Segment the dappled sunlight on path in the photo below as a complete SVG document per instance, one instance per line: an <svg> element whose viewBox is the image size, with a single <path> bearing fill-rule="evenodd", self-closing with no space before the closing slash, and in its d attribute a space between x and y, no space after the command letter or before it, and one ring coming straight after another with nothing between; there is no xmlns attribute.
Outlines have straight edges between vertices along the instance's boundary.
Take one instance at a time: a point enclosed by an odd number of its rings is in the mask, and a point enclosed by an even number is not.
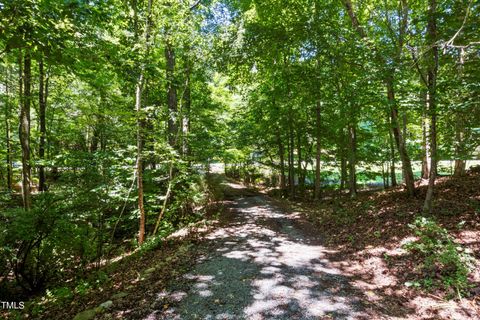
<svg viewBox="0 0 480 320"><path fill-rule="evenodd" d="M158 294L158 299L169 302L165 308L149 315L146 319L317 319L330 316L336 319L361 319L367 317L360 299L361 295L349 284L349 278L341 273L325 256L332 252L323 247L316 235L306 234L296 223L295 218L278 209L262 196L239 197L232 206L236 215L232 222L210 233L207 238L210 247L188 274L183 275L174 288Z"/></svg>

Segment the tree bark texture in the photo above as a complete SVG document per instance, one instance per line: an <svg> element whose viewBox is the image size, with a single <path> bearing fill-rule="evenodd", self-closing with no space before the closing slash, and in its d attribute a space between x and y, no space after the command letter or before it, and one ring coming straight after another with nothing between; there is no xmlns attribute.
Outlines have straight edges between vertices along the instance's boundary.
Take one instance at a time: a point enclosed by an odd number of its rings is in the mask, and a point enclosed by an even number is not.
<svg viewBox="0 0 480 320"><path fill-rule="evenodd" d="M22 157L22 194L23 206L25 210L29 210L31 207L31 178L30 155L30 113L31 91L31 56L27 48L23 58L21 52L19 56L19 86L20 108L20 114L19 137L21 145ZM23 76L22 73L22 57L23 59Z"/></svg>

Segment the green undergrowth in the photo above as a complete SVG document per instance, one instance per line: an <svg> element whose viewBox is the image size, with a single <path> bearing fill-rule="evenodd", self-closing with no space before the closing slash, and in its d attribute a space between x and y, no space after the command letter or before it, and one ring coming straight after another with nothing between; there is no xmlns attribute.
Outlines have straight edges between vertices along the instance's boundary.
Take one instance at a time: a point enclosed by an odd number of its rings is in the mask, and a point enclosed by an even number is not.
<svg viewBox="0 0 480 320"><path fill-rule="evenodd" d="M9 315L9 319L17 319L27 314L41 319L45 319L45 313L54 310L60 310L80 301L90 301L95 298L94 296L102 292L112 290L116 285L118 274L125 274L133 268L138 274L141 281L149 277L150 273L165 270L169 272L176 268L169 265L172 261L178 261L185 260L178 257L188 255L191 245L189 236L184 240L181 238L170 238L169 236L177 230L173 229L169 230L160 230L157 236L148 238L143 245L138 247L133 253L120 257L120 259L107 264L97 269L93 269L82 276L61 285L47 289L44 294L40 295L29 301L25 305L25 309L20 311L12 311ZM134 290L133 285L122 288L124 291ZM162 254L162 260L155 259L156 254ZM205 220L202 224L209 225L210 221ZM171 251L165 252L165 248L171 249ZM189 227L196 225L192 222Z"/></svg>
<svg viewBox="0 0 480 320"><path fill-rule="evenodd" d="M97 189L87 195L74 192L78 189L58 190L37 195L34 200L32 209L27 212L16 206L0 213L0 221L6 222L0 226L0 297L26 301L27 310L21 310L21 314L41 314L46 307L66 305L79 297L83 297L103 288L110 280L110 275L123 264L139 259L161 247L170 245L169 235L181 229L191 227L203 221L208 222L219 210L216 204L222 197L222 176L180 175L174 182L176 187L174 195L169 202L156 236L151 235L152 225L157 219L159 208L154 204L162 202L150 200L147 229L149 234L144 244L139 247L135 236L135 228L138 224L137 214L131 197L126 201L116 196L119 200L104 193L100 194ZM103 261L115 261L115 258L122 258L105 266ZM153 188L148 191L147 198L154 194ZM17 277L2 277L9 274ZM15 312L10 313L15 318Z"/></svg>
<svg viewBox="0 0 480 320"><path fill-rule="evenodd" d="M460 298L468 294L471 285L468 278L473 266L473 258L470 252L455 242L452 236L442 227L431 218L423 217L417 217L410 227L418 239L404 245L403 247L420 258L417 268L417 278L413 281L405 283L408 286L419 287L429 290L437 288L441 288L447 293L447 297L451 298L456 297Z"/></svg>

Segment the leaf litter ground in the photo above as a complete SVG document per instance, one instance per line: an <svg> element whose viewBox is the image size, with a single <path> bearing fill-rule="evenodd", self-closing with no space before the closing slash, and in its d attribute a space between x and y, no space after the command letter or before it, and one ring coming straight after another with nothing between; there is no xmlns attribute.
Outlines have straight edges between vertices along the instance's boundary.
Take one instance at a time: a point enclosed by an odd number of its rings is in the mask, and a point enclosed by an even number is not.
<svg viewBox="0 0 480 320"><path fill-rule="evenodd" d="M421 187L416 198L408 199L400 188L379 192L361 192L355 201L340 193L327 194L320 205L305 201L291 202L272 198L249 190L238 184L228 183L226 189L227 198L223 201L224 213L214 225L203 224L177 234L154 250L122 259L106 268L110 280L100 288L82 296L77 296L67 305L45 303L40 319L71 319L82 310L93 308L106 301L113 300L111 308L97 315L95 319L479 319L478 268L471 274L471 282L477 284L469 298L446 301L440 291L424 292L407 287L403 284L416 276L416 259L402 249L402 244L413 235L407 226L419 212L425 190ZM453 233L457 242L473 250L478 262L479 254L480 225L478 217L480 205L479 176L470 176L460 179L440 178L437 185L436 220Z"/></svg>

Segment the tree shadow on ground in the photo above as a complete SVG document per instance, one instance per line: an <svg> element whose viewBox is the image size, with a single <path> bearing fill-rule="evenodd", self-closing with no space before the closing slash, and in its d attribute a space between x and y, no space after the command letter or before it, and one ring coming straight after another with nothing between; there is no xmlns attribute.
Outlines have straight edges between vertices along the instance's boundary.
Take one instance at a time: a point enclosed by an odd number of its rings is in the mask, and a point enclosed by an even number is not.
<svg viewBox="0 0 480 320"><path fill-rule="evenodd" d="M376 303L381 300L381 308L388 308L391 315L406 305L416 309L415 318L442 318L471 319L477 311L469 312L464 309L479 310L477 306L467 306L475 303L476 289L472 290L472 296L462 301L444 301L442 290L431 292L418 291L406 288L405 283L414 281L423 276L416 267L421 264L420 257L413 255L402 249L402 245L413 239L413 232L409 226L420 213L427 186L418 187L416 198L409 198L400 188L377 192L360 192L357 199L353 200L346 195L341 195L332 200L326 200L319 204L308 203L292 204L294 212L306 217L316 225L317 232L325 235L326 244L337 251L327 255L334 265L346 274L350 274L355 287L367 293L369 301ZM479 258L477 239L480 231L478 220L478 214L480 206L480 196L478 185L480 176L469 176L461 179L449 178L440 178L435 186L436 198L433 217L436 221L454 235L456 241L473 251L473 255ZM480 276L479 269L474 269L471 274L473 287L477 289ZM461 221L462 227L458 228Z"/></svg>
<svg viewBox="0 0 480 320"><path fill-rule="evenodd" d="M380 292L376 293L378 297L373 304L368 297L367 292L363 292L354 286L353 282L359 280L330 260L338 253L323 246L320 238L310 230L303 227L297 216L289 215L273 206L262 196L249 195L237 199L234 203L234 209L237 213L233 221L209 234L203 244L207 250L190 272L180 277L169 290L157 293L157 303L165 307L146 315L144 319L340 319L367 319L374 315L404 317L416 311L405 306L393 308L384 307L388 297Z"/></svg>

